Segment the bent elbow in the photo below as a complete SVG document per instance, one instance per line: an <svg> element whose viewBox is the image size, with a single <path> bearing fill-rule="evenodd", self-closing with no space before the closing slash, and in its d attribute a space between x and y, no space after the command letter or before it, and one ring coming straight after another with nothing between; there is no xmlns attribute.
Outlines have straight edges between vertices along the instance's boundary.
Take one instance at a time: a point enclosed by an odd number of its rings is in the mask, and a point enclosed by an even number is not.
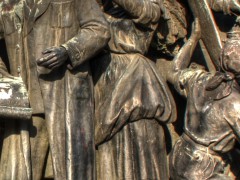
<svg viewBox="0 0 240 180"><path fill-rule="evenodd" d="M111 37L109 26L109 25L105 26L104 28L102 37L104 42L104 46L106 46L108 43Z"/></svg>

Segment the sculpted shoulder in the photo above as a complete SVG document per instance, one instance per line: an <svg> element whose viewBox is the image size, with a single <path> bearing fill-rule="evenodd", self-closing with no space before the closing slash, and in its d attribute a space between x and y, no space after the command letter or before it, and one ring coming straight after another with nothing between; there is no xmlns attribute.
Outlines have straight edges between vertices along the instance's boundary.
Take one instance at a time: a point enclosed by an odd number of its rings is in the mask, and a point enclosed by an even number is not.
<svg viewBox="0 0 240 180"><path fill-rule="evenodd" d="M227 97L221 100L221 104L223 108L223 111L225 118L233 120L237 120L240 116L240 94L239 90L237 90L233 88L232 91L232 93Z"/></svg>

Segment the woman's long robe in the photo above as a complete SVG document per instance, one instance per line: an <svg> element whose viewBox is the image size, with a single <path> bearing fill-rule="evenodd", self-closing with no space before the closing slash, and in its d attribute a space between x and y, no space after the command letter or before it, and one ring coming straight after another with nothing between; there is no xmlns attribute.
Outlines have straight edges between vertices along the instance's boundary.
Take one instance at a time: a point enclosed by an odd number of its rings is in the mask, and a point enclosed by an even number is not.
<svg viewBox="0 0 240 180"><path fill-rule="evenodd" d="M110 25L111 39L108 45L109 49L98 59L93 67L95 86L95 104L96 108L95 117L95 138L97 146L97 150L96 154L97 160L97 179L161 179L168 179L168 171L166 155L165 139L162 124L170 122L174 119L175 111L175 105L166 83L162 79L153 62L144 56L147 51L160 17L160 0L125 0L125 2L118 0L112 1L103 1L103 7L108 21Z"/></svg>

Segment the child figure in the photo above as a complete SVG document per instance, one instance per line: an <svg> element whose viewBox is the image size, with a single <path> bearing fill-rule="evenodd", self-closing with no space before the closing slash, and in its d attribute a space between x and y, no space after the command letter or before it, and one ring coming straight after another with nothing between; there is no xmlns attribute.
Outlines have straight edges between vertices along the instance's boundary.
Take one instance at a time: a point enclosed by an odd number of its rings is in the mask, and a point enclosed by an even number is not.
<svg viewBox="0 0 240 180"><path fill-rule="evenodd" d="M239 84L240 62L240 34L239 27L236 25L228 35L228 39L222 51L221 62L221 71L214 73L207 72L202 68L195 64L188 68L187 67L194 49L200 37L200 30L198 20L196 20L191 37L181 50L172 63L173 63L172 69L168 76L169 82L173 83L178 92L187 98L187 105L184 123L184 132L175 145L170 155L170 174L173 180L192 179L190 180L209 179L223 180L234 179L230 175L229 171L230 163L229 152L234 149L236 141L240 141L240 89Z"/></svg>

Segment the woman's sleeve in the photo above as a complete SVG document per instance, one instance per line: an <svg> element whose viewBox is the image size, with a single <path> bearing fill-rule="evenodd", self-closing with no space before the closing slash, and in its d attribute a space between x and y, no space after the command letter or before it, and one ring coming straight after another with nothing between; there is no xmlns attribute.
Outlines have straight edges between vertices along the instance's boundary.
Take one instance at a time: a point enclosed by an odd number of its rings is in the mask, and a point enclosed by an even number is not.
<svg viewBox="0 0 240 180"><path fill-rule="evenodd" d="M161 0L113 0L113 1L124 9L132 16L134 21L137 23L144 24L157 23L159 19L161 14L160 1Z"/></svg>

